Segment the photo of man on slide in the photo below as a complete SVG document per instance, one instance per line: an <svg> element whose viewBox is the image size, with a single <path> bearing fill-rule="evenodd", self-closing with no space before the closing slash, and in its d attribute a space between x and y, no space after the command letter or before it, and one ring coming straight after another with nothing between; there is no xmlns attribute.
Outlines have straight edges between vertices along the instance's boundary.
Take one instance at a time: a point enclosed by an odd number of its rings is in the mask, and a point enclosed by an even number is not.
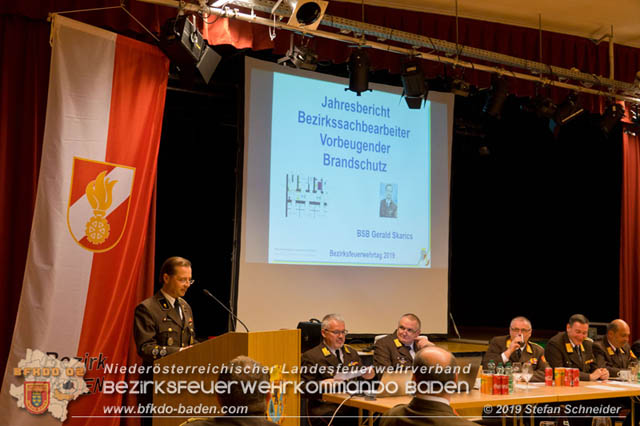
<svg viewBox="0 0 640 426"><path fill-rule="evenodd" d="M393 184L381 184L381 186L384 185L385 191L385 198L381 200L380 204L379 217L397 218L397 203L393 199ZM396 200L397 202L397 195Z"/></svg>

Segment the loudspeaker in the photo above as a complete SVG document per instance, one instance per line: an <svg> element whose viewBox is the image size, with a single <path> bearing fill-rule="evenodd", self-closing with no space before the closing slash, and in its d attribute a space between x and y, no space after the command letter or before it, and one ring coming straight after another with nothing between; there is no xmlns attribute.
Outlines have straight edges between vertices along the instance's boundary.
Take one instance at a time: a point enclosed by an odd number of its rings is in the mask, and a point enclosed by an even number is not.
<svg viewBox="0 0 640 426"><path fill-rule="evenodd" d="M193 63L199 61L206 45L202 36L191 20L186 16L180 16L176 18L168 20L163 27L162 35L160 43L162 49L172 61L179 63Z"/></svg>
<svg viewBox="0 0 640 426"><path fill-rule="evenodd" d="M312 318L308 321L304 322L299 322L297 328L301 330L301 352L305 353L304 352L320 344L322 340L321 329L321 322L317 319Z"/></svg>
<svg viewBox="0 0 640 426"><path fill-rule="evenodd" d="M221 59L221 56L215 52L211 47L205 46L203 53L200 59L196 65L198 71L202 77L204 81L208 84L211 78Z"/></svg>

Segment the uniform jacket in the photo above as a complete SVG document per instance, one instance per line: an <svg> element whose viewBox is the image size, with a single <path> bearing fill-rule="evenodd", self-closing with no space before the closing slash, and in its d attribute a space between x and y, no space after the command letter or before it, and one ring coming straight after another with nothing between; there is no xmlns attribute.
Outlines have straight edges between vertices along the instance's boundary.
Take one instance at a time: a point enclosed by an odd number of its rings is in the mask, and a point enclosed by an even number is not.
<svg viewBox="0 0 640 426"><path fill-rule="evenodd" d="M387 201L386 199L382 199L380 203L380 210L379 215L380 217L384 217L397 218L397 205L392 201L391 200L389 206L387 206Z"/></svg>
<svg viewBox="0 0 640 426"><path fill-rule="evenodd" d="M134 335L137 351L146 364L152 364L154 360L178 351L181 347L185 347L196 343L192 311L188 303L180 298L175 299L180 305L184 319L184 321L159 290L155 295L141 302L135 309L134 322Z"/></svg>
<svg viewBox="0 0 640 426"><path fill-rule="evenodd" d="M593 342L584 340L580 346L581 358L575 349L574 350L566 332L560 332L550 339L547 344L544 354L547 361L551 367L563 367L576 368L580 369L580 381L589 381L589 374L598 368L592 348Z"/></svg>
<svg viewBox="0 0 640 426"><path fill-rule="evenodd" d="M533 374L531 382L543 382L545 379L545 368L549 366L544 355L544 349L538 344L528 341L526 347L522 348L519 358L516 350L512 353L509 359L510 363L519 362L529 362L532 364ZM484 355L482 363L483 369L486 369L490 360L493 360L496 365L503 362L501 354L508 349L512 342L510 336L498 336L491 339L488 349Z"/></svg>
<svg viewBox="0 0 640 426"><path fill-rule="evenodd" d="M629 368L630 361L637 361L636 356L631 349L629 344L626 344L622 347L615 350L612 348L605 336L602 340L593 343L593 352L596 359L597 366L600 368L607 368L612 378L617 377L619 370Z"/></svg>
<svg viewBox="0 0 640 426"><path fill-rule="evenodd" d="M397 337L397 330L395 332L377 340L374 346L374 365L377 367L381 366L388 367L404 366L411 367L413 360L410 353L410 348L404 345Z"/></svg>

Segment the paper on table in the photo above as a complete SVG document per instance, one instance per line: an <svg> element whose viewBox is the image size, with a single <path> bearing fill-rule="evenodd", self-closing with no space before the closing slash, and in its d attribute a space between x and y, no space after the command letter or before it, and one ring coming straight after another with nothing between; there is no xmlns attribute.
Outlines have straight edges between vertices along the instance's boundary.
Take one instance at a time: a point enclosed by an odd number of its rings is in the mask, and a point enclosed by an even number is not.
<svg viewBox="0 0 640 426"><path fill-rule="evenodd" d="M544 383L529 383L529 389L536 388L544 386ZM526 390L527 388L528 387L524 384L521 384L517 383L519 384L515 384L515 388L520 389Z"/></svg>
<svg viewBox="0 0 640 426"><path fill-rule="evenodd" d="M625 387L629 387L640 388L640 384L636 383L627 382L615 381L607 381L606 384L609 385L621 386Z"/></svg>
<svg viewBox="0 0 640 426"><path fill-rule="evenodd" d="M608 383L608 385L591 385L587 388L592 389L597 389L611 391L617 391L621 390L619 388L614 386L611 386L609 385L613 383Z"/></svg>
<svg viewBox="0 0 640 426"><path fill-rule="evenodd" d="M355 371L357 372L339 372L335 374L334 379L335 380L340 381L345 380L349 380L358 377L360 377L363 373L359 371Z"/></svg>

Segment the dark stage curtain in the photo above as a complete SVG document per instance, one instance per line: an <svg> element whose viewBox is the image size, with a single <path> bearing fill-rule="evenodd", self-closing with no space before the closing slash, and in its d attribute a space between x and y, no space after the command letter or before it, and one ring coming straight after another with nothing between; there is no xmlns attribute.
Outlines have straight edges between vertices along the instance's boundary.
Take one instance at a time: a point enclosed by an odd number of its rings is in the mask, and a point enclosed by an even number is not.
<svg viewBox="0 0 640 426"><path fill-rule="evenodd" d="M634 339L638 339L640 335L640 312L638 308L640 300L640 136L639 128L626 125L623 134L623 175L621 229L620 272L620 316L629 323Z"/></svg>
<svg viewBox="0 0 640 426"><path fill-rule="evenodd" d="M49 38L49 25L23 17L0 15L0 114L0 293L4 295L0 299L0 373L4 374L22 287L22 283L36 194L46 107L50 57Z"/></svg>

